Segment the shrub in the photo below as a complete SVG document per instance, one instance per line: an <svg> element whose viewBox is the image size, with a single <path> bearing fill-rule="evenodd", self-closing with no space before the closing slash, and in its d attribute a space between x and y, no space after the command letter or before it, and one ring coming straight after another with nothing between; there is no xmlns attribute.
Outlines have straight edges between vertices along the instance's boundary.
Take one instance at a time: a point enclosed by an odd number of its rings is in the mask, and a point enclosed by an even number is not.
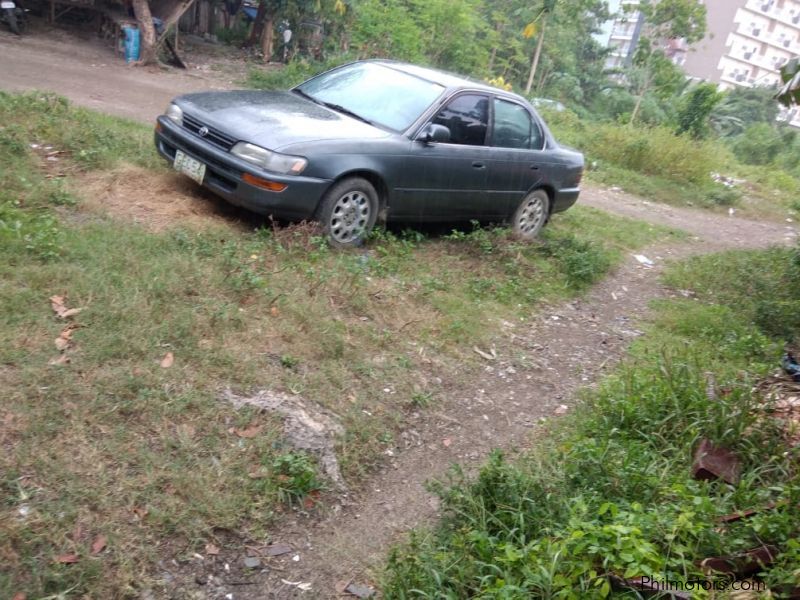
<svg viewBox="0 0 800 600"><path fill-rule="evenodd" d="M741 135L736 138L733 147L733 152L739 160L747 164L756 165L764 165L772 163L780 152L783 146L783 141L777 130L771 125L764 123L757 123L747 128Z"/></svg>

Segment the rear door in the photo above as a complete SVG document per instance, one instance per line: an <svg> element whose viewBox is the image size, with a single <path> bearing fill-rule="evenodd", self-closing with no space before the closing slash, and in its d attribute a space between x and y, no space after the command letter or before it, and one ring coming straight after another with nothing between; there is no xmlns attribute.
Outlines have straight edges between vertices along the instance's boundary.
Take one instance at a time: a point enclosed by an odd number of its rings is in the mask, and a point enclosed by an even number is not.
<svg viewBox="0 0 800 600"><path fill-rule="evenodd" d="M537 121L524 105L509 99L494 97L493 102L493 112L492 133L490 142L495 152L495 159L491 164L488 180L488 193L491 203L499 207L503 206L503 214L510 215L527 192L541 182L546 165L546 155L543 149L545 141L542 130Z"/></svg>

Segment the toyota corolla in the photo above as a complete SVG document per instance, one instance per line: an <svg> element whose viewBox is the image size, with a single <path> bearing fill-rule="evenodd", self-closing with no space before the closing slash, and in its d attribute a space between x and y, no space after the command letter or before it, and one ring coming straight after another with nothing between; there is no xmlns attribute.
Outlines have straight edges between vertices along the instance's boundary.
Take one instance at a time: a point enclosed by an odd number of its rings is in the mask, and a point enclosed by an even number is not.
<svg viewBox="0 0 800 600"><path fill-rule="evenodd" d="M581 154L558 144L534 108L524 98L509 92L440 71L387 60L375 60L350 63L317 76L288 91L238 91L197 93L177 97L157 120L155 139L157 150L174 168L236 205L284 220L318 220L334 246L358 245L379 219L407 222L458 221L509 222L516 235L533 239L554 213L568 209L577 200L584 162Z"/></svg>

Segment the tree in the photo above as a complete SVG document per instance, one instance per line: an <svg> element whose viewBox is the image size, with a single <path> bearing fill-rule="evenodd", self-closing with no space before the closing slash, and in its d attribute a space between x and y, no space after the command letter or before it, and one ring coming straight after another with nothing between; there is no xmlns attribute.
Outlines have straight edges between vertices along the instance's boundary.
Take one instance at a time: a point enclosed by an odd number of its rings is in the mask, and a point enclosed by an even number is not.
<svg viewBox="0 0 800 600"><path fill-rule="evenodd" d="M704 37L706 29L706 8L697 0L645 0L638 7L643 19L643 24L630 75L636 80L634 86L637 102L631 115L631 123L635 122L645 95L654 89L660 94L667 94L680 88L680 71L667 56L661 46L668 40L682 39L689 43L699 41Z"/></svg>
<svg viewBox="0 0 800 600"><path fill-rule="evenodd" d="M524 33L525 37L532 37L536 32L536 22L539 21L539 30L535 49L531 63L531 67L525 88L525 93L529 95L540 58L544 40L545 27L547 22L547 16L555 10L556 0L545 0L539 13L536 17L525 29Z"/></svg>
<svg viewBox="0 0 800 600"><path fill-rule="evenodd" d="M709 128L708 122L711 114L716 106L723 98L723 94L717 91L716 86L710 83L703 83L696 86L686 95L678 114L678 125L676 129L677 135L688 133L693 139L700 139L707 136Z"/></svg>
<svg viewBox="0 0 800 600"><path fill-rule="evenodd" d="M779 102L788 108L794 105L800 104L800 57L794 57L780 68L780 73L783 84L776 96Z"/></svg>
<svg viewBox="0 0 800 600"><path fill-rule="evenodd" d="M774 124L778 114L778 103L775 99L775 88L763 87L745 88L737 87L724 94L723 98L712 114L710 122L715 132L722 137L731 137L739 134L750 125L760 123Z"/></svg>
<svg viewBox="0 0 800 600"><path fill-rule="evenodd" d="M145 65L157 63L157 54L159 46L164 40L170 28L175 24L195 0L163 0L150 2L146 0L132 0L132 4L141 34L140 43L141 43L140 64ZM153 23L153 17L157 17L162 21L163 27L160 37L158 36Z"/></svg>

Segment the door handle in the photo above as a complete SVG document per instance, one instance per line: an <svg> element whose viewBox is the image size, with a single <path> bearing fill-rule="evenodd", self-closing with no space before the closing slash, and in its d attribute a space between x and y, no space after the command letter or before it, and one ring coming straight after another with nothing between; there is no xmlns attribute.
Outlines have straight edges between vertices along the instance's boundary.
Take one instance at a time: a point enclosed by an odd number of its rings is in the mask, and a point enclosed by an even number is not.
<svg viewBox="0 0 800 600"><path fill-rule="evenodd" d="M539 170L539 166L535 164L534 164L530 166L530 170L537 171Z"/></svg>
<svg viewBox="0 0 800 600"><path fill-rule="evenodd" d="M474 161L473 163L472 161L472 166L477 169L481 169L485 168L485 164L482 162L478 161Z"/></svg>

